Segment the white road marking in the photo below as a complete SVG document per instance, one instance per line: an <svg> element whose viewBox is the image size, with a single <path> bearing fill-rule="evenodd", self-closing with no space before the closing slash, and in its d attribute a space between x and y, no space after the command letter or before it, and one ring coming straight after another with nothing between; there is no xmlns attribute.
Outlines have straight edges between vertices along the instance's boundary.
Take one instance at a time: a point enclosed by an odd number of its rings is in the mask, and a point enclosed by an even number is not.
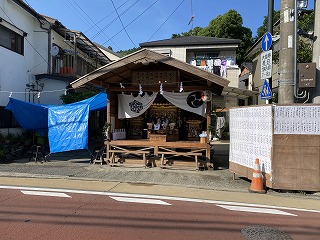
<svg viewBox="0 0 320 240"><path fill-rule="evenodd" d="M279 210L276 209L262 208L247 207L224 205L215 205L232 211L253 212L256 213L258 213L274 214L281 215L297 216L297 215L286 212Z"/></svg>
<svg viewBox="0 0 320 240"><path fill-rule="evenodd" d="M181 201L199 203L217 204L224 205L232 205L241 206L254 207L263 208L278 209L287 210L300 211L307 212L320 213L319 210L288 207L267 205L259 204L245 203L214 200L200 199L193 198L177 197L155 195L139 194L121 193L101 191L76 190L72 189L60 189L50 188L38 187L40 188L34 187L12 186L0 185L0 189L5 189L28 190L40 191L57 192L62 192L78 194L89 194L94 195L113 196L132 197L139 198L158 199L176 201Z"/></svg>
<svg viewBox="0 0 320 240"><path fill-rule="evenodd" d="M109 197L117 201L126 202L141 203L150 204L167 205L172 205L172 204L165 202L161 200L153 199L140 198L124 197L115 197L111 196Z"/></svg>
<svg viewBox="0 0 320 240"><path fill-rule="evenodd" d="M57 197L63 197L70 198L72 197L64 193L58 192L52 192L36 191L25 191L21 190L22 193L28 195L44 196Z"/></svg>

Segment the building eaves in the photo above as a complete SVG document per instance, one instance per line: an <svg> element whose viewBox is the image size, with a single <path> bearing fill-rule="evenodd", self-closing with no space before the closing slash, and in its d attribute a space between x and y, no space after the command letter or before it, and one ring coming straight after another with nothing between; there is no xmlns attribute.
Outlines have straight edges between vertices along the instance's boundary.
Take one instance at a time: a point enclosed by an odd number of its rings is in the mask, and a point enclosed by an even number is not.
<svg viewBox="0 0 320 240"><path fill-rule="evenodd" d="M40 21L43 20L45 20L42 16L31 7L22 0L11 0L15 3L29 13Z"/></svg>
<svg viewBox="0 0 320 240"><path fill-rule="evenodd" d="M236 44L236 45L240 44L241 40L237 39L217 38L213 37L193 36L187 36L189 37L184 37L168 39L156 41L140 43L140 47L151 47L172 46L190 46L195 45L193 46L200 45L211 45L232 44Z"/></svg>
<svg viewBox="0 0 320 240"><path fill-rule="evenodd" d="M114 52L114 51L99 44L95 42L94 43L95 45L100 48L110 53L111 54L112 54L120 58L123 57L122 55L116 52Z"/></svg>
<svg viewBox="0 0 320 240"><path fill-rule="evenodd" d="M42 15L40 16L44 17L50 24L52 29L55 31L63 37L67 39L73 39L73 35L77 33L77 47L82 51L90 56L95 57L97 58L102 65L104 65L110 62L111 60L93 43L81 32L79 31L71 30L67 28L60 22L56 19L48 16Z"/></svg>
<svg viewBox="0 0 320 240"><path fill-rule="evenodd" d="M28 12L35 17L38 17L39 14L32 8L23 1L21 0L11 0L14 2L26 11Z"/></svg>

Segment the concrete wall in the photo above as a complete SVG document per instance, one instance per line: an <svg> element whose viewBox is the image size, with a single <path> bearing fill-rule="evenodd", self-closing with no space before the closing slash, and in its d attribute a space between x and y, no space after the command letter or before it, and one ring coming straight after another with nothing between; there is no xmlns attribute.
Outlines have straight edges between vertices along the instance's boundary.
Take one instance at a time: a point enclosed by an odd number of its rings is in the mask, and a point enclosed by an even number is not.
<svg viewBox="0 0 320 240"><path fill-rule="evenodd" d="M8 101L9 92L22 92L20 93L15 93L11 96L21 100L25 100L25 93L26 84L31 82L34 74L47 68L45 64L41 64L44 60L35 55L35 45L37 50L42 56L46 57L47 53L44 49L43 45L38 43L42 41L35 36L34 30L39 30L39 28L35 28L35 24L34 17L28 13L11 1L4 0L0 0L0 5L4 10L6 12L0 11L0 17L7 21L11 28L13 30L17 33L23 35L22 30L28 34L24 41L24 56L0 46L0 88L2 92L0 94L0 106L4 106L7 105ZM5 24L3 20L1 24ZM43 35L47 34L40 34Z"/></svg>
<svg viewBox="0 0 320 240"><path fill-rule="evenodd" d="M52 30L49 31L40 27L40 21L31 14L10 0L0 0L0 5L4 12L0 10L0 18L5 19L0 24L4 25L22 36L24 31L27 35L24 39L24 54L22 55L0 46L0 106L6 106L8 102L10 93L12 92L12 97L24 101L29 101L29 94L31 102L39 103L44 104L62 104L60 96L68 86L68 82L61 80L47 78L43 79L39 82L36 82L35 75L42 74L48 74L52 73L52 57L50 51L53 44L57 45L61 48L73 54L74 48L70 42L64 41L64 37ZM35 88L41 92L40 98L31 94L25 84L35 84L37 83L42 85ZM95 60L78 49L77 53L83 60L91 63L91 65L96 66Z"/></svg>

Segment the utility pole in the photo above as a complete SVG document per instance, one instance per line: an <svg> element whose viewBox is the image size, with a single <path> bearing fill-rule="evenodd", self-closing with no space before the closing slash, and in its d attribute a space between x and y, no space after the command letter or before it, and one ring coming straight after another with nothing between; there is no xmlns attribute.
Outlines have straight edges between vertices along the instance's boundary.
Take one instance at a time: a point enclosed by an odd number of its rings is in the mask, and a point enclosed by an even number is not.
<svg viewBox="0 0 320 240"><path fill-rule="evenodd" d="M296 0L281 0L280 19L280 41L279 64L279 78L278 101L279 104L290 104L294 103L294 67L294 55L295 47L294 49L295 33L295 23L294 12Z"/></svg>
<svg viewBox="0 0 320 240"><path fill-rule="evenodd" d="M320 103L320 51L320 38L319 40L320 34L320 1L314 0L314 12L315 16L314 27L314 34L313 53L313 57L312 62L316 62L316 86L313 91L312 93L312 97L313 103Z"/></svg>
<svg viewBox="0 0 320 240"><path fill-rule="evenodd" d="M274 20L273 22L274 14L274 0L268 0L268 31L273 37L273 24ZM270 79L269 77L269 85L272 93L272 75ZM272 97L269 101L269 103L272 103Z"/></svg>

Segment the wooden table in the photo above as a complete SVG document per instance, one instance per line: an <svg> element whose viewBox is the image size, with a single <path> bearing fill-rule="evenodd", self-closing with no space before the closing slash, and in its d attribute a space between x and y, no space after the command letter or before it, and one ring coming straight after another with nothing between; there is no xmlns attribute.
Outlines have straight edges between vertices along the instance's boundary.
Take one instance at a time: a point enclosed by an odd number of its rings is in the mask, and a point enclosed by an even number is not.
<svg viewBox="0 0 320 240"><path fill-rule="evenodd" d="M178 156L183 156L195 158L196 164L196 168L199 169L198 156L201 156L205 150L205 156L207 161L210 160L210 145L206 143L201 143L198 141L177 141L173 142L157 141L153 141L146 139L142 139L140 140L114 140L105 142L106 148L106 156L109 161L112 162L116 153L121 154L142 154L145 162L145 167L147 162L145 158L146 156L146 151L149 151L150 154L157 156L161 155L161 163L163 166L163 160L165 156L171 156L169 157ZM183 149L183 151L180 150Z"/></svg>

